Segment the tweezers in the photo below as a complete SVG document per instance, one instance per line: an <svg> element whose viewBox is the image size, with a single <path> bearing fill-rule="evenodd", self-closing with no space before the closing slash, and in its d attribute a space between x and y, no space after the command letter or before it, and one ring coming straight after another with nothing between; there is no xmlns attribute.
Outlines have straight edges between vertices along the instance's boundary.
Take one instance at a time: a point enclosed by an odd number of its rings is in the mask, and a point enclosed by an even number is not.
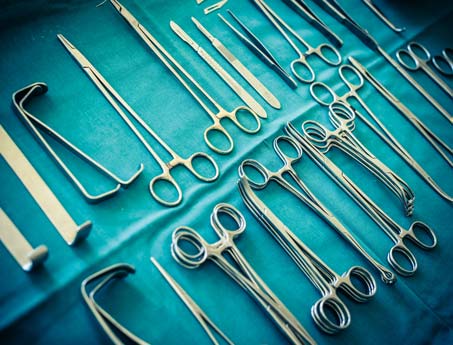
<svg viewBox="0 0 453 345"><path fill-rule="evenodd" d="M272 54L269 50L258 38L231 10L226 10L236 22L242 29L248 37L248 38L231 24L229 21L220 14L218 14L219 18L223 21L254 54L262 61L278 74L285 82L289 86L294 89L297 89L297 84L292 77L288 74L277 60Z"/></svg>

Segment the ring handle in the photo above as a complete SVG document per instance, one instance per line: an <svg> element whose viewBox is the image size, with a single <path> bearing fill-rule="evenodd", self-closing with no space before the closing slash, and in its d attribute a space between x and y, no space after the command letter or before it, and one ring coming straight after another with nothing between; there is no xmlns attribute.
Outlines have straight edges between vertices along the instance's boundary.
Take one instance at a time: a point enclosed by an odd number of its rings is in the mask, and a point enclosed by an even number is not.
<svg viewBox="0 0 453 345"><path fill-rule="evenodd" d="M150 181L149 186L149 190L154 199L164 206L173 207L178 206L181 202L183 197L182 192L179 185L176 181L170 174L169 172L165 172L155 177ZM165 200L164 198L160 197L156 190L155 186L157 182L163 182L171 185L177 192L177 196L176 200L172 201Z"/></svg>
<svg viewBox="0 0 453 345"><path fill-rule="evenodd" d="M393 246L388 254L387 258L390 265L394 268L397 273L403 276L412 276L416 271L418 267L417 261L415 257L411 251L410 251L401 241ZM397 258L396 254L400 255L400 257L404 258L410 264L410 268L407 268L402 265Z"/></svg>
<svg viewBox="0 0 453 345"><path fill-rule="evenodd" d="M276 137L273 142L274 149L279 157L284 162L288 165L291 165L301 159L303 155L303 151L301 146L291 137L285 135L281 135L277 137ZM281 146L280 147L281 143L286 143L292 147L296 152L296 156L295 157L289 156Z"/></svg>
<svg viewBox="0 0 453 345"><path fill-rule="evenodd" d="M246 225L246 221L243 215L232 205L225 203L220 203L215 206L211 215L211 224L215 230L218 235L222 238L235 238L245 231ZM233 220L235 224L235 228L231 229L227 228L219 217L221 214L229 216Z"/></svg>
<svg viewBox="0 0 453 345"><path fill-rule="evenodd" d="M258 115L250 108L246 106L237 106L228 116L235 125L244 132L250 134L254 134L258 132L261 128L261 122ZM247 128L246 124L243 124L240 119L240 114L245 114L247 118L248 117L252 117L255 123L256 123L256 127L254 127L251 129Z"/></svg>
<svg viewBox="0 0 453 345"><path fill-rule="evenodd" d="M420 221L414 221L411 225L408 231L404 233L403 238L408 237L408 239L414 243L422 249L427 250L431 250L436 247L437 243L437 237L431 227L424 223ZM428 243L423 240L417 233L416 229L417 230L425 234L429 241Z"/></svg>
<svg viewBox="0 0 453 345"><path fill-rule="evenodd" d="M334 47L328 43L324 43L319 45L316 49L317 54L323 61L332 66L336 66L340 65L342 61L342 57L338 50ZM331 55L335 57L335 59L328 58L330 54ZM324 53L327 51L333 54L326 53L328 54Z"/></svg>
<svg viewBox="0 0 453 345"><path fill-rule="evenodd" d="M453 76L453 49L451 48L446 48L442 51L442 55L437 55L432 58L432 62L436 69L441 73L446 76ZM448 66L448 70L443 67L442 66L444 65Z"/></svg>
<svg viewBox="0 0 453 345"><path fill-rule="evenodd" d="M352 90L357 90L364 86L364 79L362 75L354 66L347 64L343 64L339 69L339 73L340 77L347 87ZM356 83L349 78L347 76L348 70L353 76L358 79L358 83Z"/></svg>
<svg viewBox="0 0 453 345"><path fill-rule="evenodd" d="M320 104L326 106L328 106L337 99L337 96L332 89L322 82L315 82L310 85L310 93L314 100ZM329 101L325 101L320 97L316 91L317 89L325 91L324 95L325 94L329 95Z"/></svg>
<svg viewBox="0 0 453 345"><path fill-rule="evenodd" d="M172 235L171 252L173 257L180 265L189 269L193 269L198 267L206 261L208 257L208 251L207 249L208 245L205 241L199 234L200 233L189 227L183 226L176 228ZM193 254L189 253L183 249L183 243L190 244L197 251Z"/></svg>
<svg viewBox="0 0 453 345"><path fill-rule="evenodd" d="M415 71L419 69L420 68L420 64L417 56L413 56L411 52L407 50L401 49L396 52L396 56L399 63L407 69L411 71ZM410 61L414 64L412 65L408 63L407 63L404 57L409 57Z"/></svg>
<svg viewBox="0 0 453 345"><path fill-rule="evenodd" d="M318 122L313 120L307 120L302 123L302 129L304 133L306 138L316 147L324 153L329 151L330 147L331 147L330 142L330 132L322 125Z"/></svg>
<svg viewBox="0 0 453 345"><path fill-rule="evenodd" d="M198 179L205 182L212 182L218 179L220 173L219 168L216 162L213 157L212 157L206 153L202 152L197 152L193 154L183 163L190 172ZM206 161L214 168L214 176L207 176L203 175L203 173L198 171L194 166L193 161L199 159Z"/></svg>
<svg viewBox="0 0 453 345"><path fill-rule="evenodd" d="M360 303L366 302L374 296L377 290L376 282L374 278L369 271L364 268L360 266L353 266L346 272L341 276L345 280L343 283L340 279L340 286L351 298ZM359 281L360 287L354 282Z"/></svg>
<svg viewBox="0 0 453 345"><path fill-rule="evenodd" d="M331 294L321 298L312 306L311 311L312 316L316 324L320 329L329 334L333 334L345 329L350 325L351 318L350 313L347 307L336 295Z"/></svg>
<svg viewBox="0 0 453 345"><path fill-rule="evenodd" d="M268 184L270 179L270 175L267 169L259 162L255 160L251 159L246 159L239 165L238 172L240 177L245 177L253 189L260 190L264 189ZM250 168L257 172L262 178L262 182L257 181L248 175L245 168Z"/></svg>
<svg viewBox="0 0 453 345"><path fill-rule="evenodd" d="M314 82L314 81L316 77L314 71L310 65L308 63L305 58L306 57L299 57L301 58L292 61L290 65L291 70L295 77L299 80L304 83L309 83L307 84ZM309 77L308 78L304 78L298 71L298 70L302 69L307 72ZM298 66L297 68L295 67Z"/></svg>
<svg viewBox="0 0 453 345"><path fill-rule="evenodd" d="M331 122L335 128L339 128L345 126L348 130L353 131L355 128L355 113L352 107L346 103L341 101L333 101L329 106L329 110L328 114Z"/></svg>
<svg viewBox="0 0 453 345"><path fill-rule="evenodd" d="M204 139L209 148L215 152L219 154L223 154L224 155L228 154L232 152L234 148L234 143L232 138L228 132L220 125L220 124L216 123L204 130ZM228 145L226 149L224 149L220 148L213 143L210 138L209 134L214 132L219 133L223 136L223 137L227 139Z"/></svg>

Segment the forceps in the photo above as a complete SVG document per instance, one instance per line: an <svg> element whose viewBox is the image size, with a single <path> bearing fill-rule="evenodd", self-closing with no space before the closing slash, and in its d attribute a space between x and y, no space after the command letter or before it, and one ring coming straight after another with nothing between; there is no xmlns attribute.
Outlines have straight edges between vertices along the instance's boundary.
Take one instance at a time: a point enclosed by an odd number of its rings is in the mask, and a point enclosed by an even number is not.
<svg viewBox="0 0 453 345"><path fill-rule="evenodd" d="M418 221L413 222L407 230L398 224L377 205L339 168L326 156L322 153L289 122L285 127L285 132L292 137L303 147L305 151L317 165L357 203L394 243L387 256L387 260L397 273L403 276L411 276L416 272L418 265L414 255L405 244L403 240L408 239L419 247L424 250L432 250L437 244L437 238L434 232L429 226L422 222ZM428 243L423 240L424 237L417 234L424 233L430 242ZM406 262L402 264L398 261L402 259ZM406 267L409 262L410 268Z"/></svg>
<svg viewBox="0 0 453 345"><path fill-rule="evenodd" d="M259 131L261 127L259 116L249 108L244 106L240 106L231 111L227 111L216 101L201 86L175 59L159 42L157 39L152 36L150 32L146 30L128 10L116 0L111 0L112 4L118 12L138 34L142 39L161 61L183 85L206 112L214 123L204 131L204 139L207 145L214 151L220 154L228 154L233 151L234 146L233 139L225 128L221 123L221 119L228 118L241 130L249 134L253 134ZM224 136L228 142L228 148L220 148L209 139L209 134L214 132ZM199 90L212 105L217 109L217 113L214 113L182 76L181 72L195 88ZM256 128L251 129L242 124L239 115L251 117L256 124Z"/></svg>
<svg viewBox="0 0 453 345"><path fill-rule="evenodd" d="M228 26L247 47L249 50L269 67L277 73L287 85L294 89L298 88L297 87L297 83L293 79L284 69L278 61L272 54L269 50L248 27L231 11L227 9L227 11L235 21L241 28L245 33L245 35L237 29L227 20L220 14L218 14L219 18ZM247 39L246 34L248 37Z"/></svg>
<svg viewBox="0 0 453 345"><path fill-rule="evenodd" d="M425 138L449 165L453 167L453 161L451 157L453 153L453 149L449 146L433 132L429 128L424 122L423 122L392 93L380 82L361 64L354 58L350 56L348 59L353 66L361 73L363 77L375 87L377 91L393 105Z"/></svg>
<svg viewBox="0 0 453 345"><path fill-rule="evenodd" d="M416 71L420 69L426 73L443 91L453 98L453 89L451 88L429 67L428 62L432 59L431 54L427 48L421 44L417 42L411 42L407 45L407 49L399 49L396 53L397 58L400 64L407 69L412 71ZM409 58L410 62L405 61L405 57Z"/></svg>
<svg viewBox="0 0 453 345"><path fill-rule="evenodd" d="M443 48L441 55L437 55L432 58L432 62L436 69L441 73L447 76L453 76L453 49L451 48L445 48L444 50ZM447 65L449 69L446 69L442 66L443 64Z"/></svg>
<svg viewBox="0 0 453 345"><path fill-rule="evenodd" d="M319 5L340 21L346 26L365 44L372 50L377 52L383 56L385 60L397 70L418 92L424 96L426 100L430 102L432 106L436 108L452 125L453 123L453 116L438 102L434 98L429 92L425 89L403 68L399 65L397 61L390 56L378 43L374 38L367 30L363 28L350 16L347 13L336 0L313 0Z"/></svg>
<svg viewBox="0 0 453 345"><path fill-rule="evenodd" d="M345 64L341 66L338 70L340 77L349 90L348 92L340 96L329 87L322 83L314 83L310 91L314 99L319 103L323 105L328 106L336 101L340 101L349 104L354 111L355 114L407 163L437 194L448 201L453 202L453 197L444 191L423 168L409 153L391 133L379 119L371 110L359 94L358 91L364 84L364 80L362 74L354 66ZM349 103L349 98L355 98L370 116L380 129L369 120ZM324 101L322 96L318 95L316 90L325 90L330 96L329 100ZM356 78L356 82L347 77L347 71Z"/></svg>
<svg viewBox="0 0 453 345"><path fill-rule="evenodd" d="M316 76L314 70L308 62L307 59L310 55L315 55L329 65L336 66L340 64L343 59L337 49L328 43L324 43L315 48L313 47L306 41L292 28L267 4L262 0L253 0L253 1L267 18L268 18L275 27L284 37L294 50L299 56L298 58L292 61L290 65L292 72L296 78L305 83L310 83L314 81ZM284 28L307 49L304 53L299 49L295 43L285 31ZM337 59L332 59L323 52L330 51ZM308 76L306 78L297 71L301 68L309 73L303 73Z"/></svg>
<svg viewBox="0 0 453 345"><path fill-rule="evenodd" d="M309 189L298 175L294 169L293 164L299 161L302 157L303 152L301 147L292 137L284 136L279 136L274 141L274 149L277 154L283 163L283 167L274 173L255 160L248 159L242 162L239 167L239 175L241 178L245 177L250 185L255 189L264 189L271 181L275 181L286 190L290 192L309 207L324 220L359 252L379 273L383 282L387 284L393 284L396 280L394 273L389 270L374 259L366 251L357 241L344 226ZM296 156L290 156L286 154L280 146L281 143L285 143L291 146L296 152ZM245 168L255 170L262 177L259 183L248 175ZM290 177L300 189L293 187L285 178L286 174Z"/></svg>
<svg viewBox="0 0 453 345"><path fill-rule="evenodd" d="M235 239L246 229L246 221L242 214L232 205L222 203L216 205L211 215L211 225L220 239L216 243L209 244L196 230L185 226L177 228L173 233L171 248L172 255L176 261L184 267L191 269L197 268L209 259L215 263L252 297L264 309L279 328L294 344L316 344L313 339L294 316L261 279L246 260L235 244ZM235 224L236 229L227 228L220 219L221 215L228 216ZM183 249L189 242L198 253L189 253ZM229 263L231 258L234 263ZM226 253L229 256L227 260Z"/></svg>
<svg viewBox="0 0 453 345"><path fill-rule="evenodd" d="M158 262L153 256L150 259L165 279L175 292L181 299L199 323L201 325L213 344L218 345L219 343L215 337L214 332L223 339L226 343L230 345L234 345L232 341L222 332L206 314L190 296L175 280Z"/></svg>
<svg viewBox="0 0 453 345"><path fill-rule="evenodd" d="M406 28L402 27L404 28L397 27L385 16L381 9L370 0L362 0L365 5L371 10L390 28L394 31L398 33L399 33L406 30Z"/></svg>
<svg viewBox="0 0 453 345"><path fill-rule="evenodd" d="M286 3L298 13L306 18L310 24L314 26L328 38L330 42L334 44L335 46L340 47L343 45L343 41L317 16L305 2L304 0L282 0Z"/></svg>
<svg viewBox="0 0 453 345"><path fill-rule="evenodd" d="M413 211L415 196L413 192L406 182L378 159L356 138L352 132L355 128L355 114L351 107L341 101L336 101L329 106L329 120L335 128L332 132L316 121L310 120L305 121L302 125L304 133L309 141L323 153L327 153L332 147L337 147L359 163L379 179L399 198L403 205L407 216L411 215Z"/></svg>
<svg viewBox="0 0 453 345"><path fill-rule="evenodd" d="M125 327L118 322L113 316L98 304L95 299L95 295L108 284L115 279L123 278L132 273L135 273L135 268L129 264L119 263L103 269L91 275L83 280L81 284L81 293L83 298L93 315L112 342L116 345L122 345L124 344L119 335L133 344L144 345L150 345L147 342L135 335ZM89 293L88 286L101 279L102 279Z"/></svg>
<svg viewBox="0 0 453 345"><path fill-rule="evenodd" d="M213 158L207 154L202 152L197 152L193 154L188 158L183 158L170 148L170 146L161 138L153 130L132 108L116 91L100 73L73 44L66 39L62 34L56 35L67 50L79 64L86 73L131 130L157 162L163 172L151 180L149 184L149 190L153 197L161 204L172 207L178 205L182 200L182 192L179 185L171 174L171 170L177 166L182 165L198 179L205 182L211 182L217 179L219 175L219 170L217 165ZM170 161L166 162L162 159L141 134L122 109L120 105L152 136L171 157ZM168 201L158 195L155 187L157 182L166 182L171 184L177 192L177 199L174 201ZM195 159L199 160L203 159L210 163L215 169L215 173L213 177L204 176L194 168L193 162Z"/></svg>
<svg viewBox="0 0 453 345"><path fill-rule="evenodd" d="M346 294L357 302L365 302L376 293L376 284L374 279L368 271L361 267L357 266L352 267L341 276L335 272L312 251L292 232L285 225L258 197L253 191L253 182L243 175L237 184L242 198L247 207L285 250L320 292L322 296L312 307L311 312L315 323L326 333L333 334L348 327L351 320L350 312L337 293L337 289L341 289ZM335 314L333 321L326 312L326 307ZM351 277L356 278L359 286L364 287L366 291L356 286ZM271 175L267 175L266 182L258 185L258 189L269 181Z"/></svg>

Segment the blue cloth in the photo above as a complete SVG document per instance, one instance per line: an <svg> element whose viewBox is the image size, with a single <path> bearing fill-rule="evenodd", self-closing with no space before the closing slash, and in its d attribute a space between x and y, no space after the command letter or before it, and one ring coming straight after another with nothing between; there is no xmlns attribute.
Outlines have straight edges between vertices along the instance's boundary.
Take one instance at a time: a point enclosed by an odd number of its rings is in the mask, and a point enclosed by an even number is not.
<svg viewBox="0 0 453 345"><path fill-rule="evenodd" d="M395 286L387 286L379 281L377 295L367 304L357 304L344 298L352 314L351 326L340 334L329 337L317 329L310 315L310 308L320 295L286 254L250 214L241 201L236 186L238 164L245 158L256 158L274 170L282 165L273 150L272 141L287 121L293 121L297 127L306 119L317 119L328 125L326 109L312 99L306 84L293 91L244 47L215 15L204 16L194 1L123 1L125 5L227 110L242 103L198 56L171 32L167 22L174 20L185 29L235 77L241 79L218 55L189 20L193 14L229 47L279 98L283 106L279 112L266 105L269 116L258 135L246 135L229 123L224 124L235 139L235 152L226 156L214 155L203 142L202 133L211 122L202 109L109 4L96 8L96 1L31 1L4 1L0 17L1 78L0 99L0 121L78 223L90 219L95 224L88 240L75 248L66 245L4 161L0 160L2 183L0 204L33 245L46 244L51 253L44 267L30 274L23 273L4 248L0 246L0 327L2 344L110 343L82 301L78 286L84 277L112 263L127 262L135 266L138 273L113 284L101 294L100 303L128 328L151 343L210 343L202 329L149 261L154 255L232 340L242 344L279 344L287 341L249 296L217 267L211 263L190 271L179 266L170 255L171 232L178 226L187 225L199 230L207 239L216 239L209 224L209 215L216 203L230 202L244 213L248 223L247 230L237 241L238 247L260 275L320 344L445 344L453 342L452 273L453 257L452 206L438 196L408 166L361 123L357 124L356 135L378 157L407 181L416 193L414 220L422 220L435 229L440 244L431 252L414 249L420 267L413 278L399 278ZM165 208L152 199L147 188L150 179L158 173L158 166L57 40L57 33L62 33L80 50L131 105L183 158L198 150L213 154L221 169L221 177L214 183L201 183L183 169L172 172L184 191L184 202L177 208ZM142 161L147 168L136 183L116 197L97 205L88 205L15 115L10 100L14 91L36 81L45 81L49 87L49 93L34 99L27 108L119 175L128 177ZM453 3L375 1L397 25L408 27L401 36L392 32L358 0L341 2L350 14L372 33L387 52L391 53L411 40L420 41L434 53L451 44ZM339 274L353 265L362 265L375 274L371 267L325 223L291 196L272 183L260 196L289 227ZM453 146L452 128L382 57L369 50L340 23L313 4L315 11L346 41L341 55L356 57L441 137ZM392 244L383 233L307 156L295 167L306 183L372 254L386 264L386 255ZM359 93L408 150L449 193L453 193L452 171L420 134L367 83ZM407 227L413 221L405 217L397 199L365 170L339 152L330 152L329 156L400 224ZM248 1L230 0L227 6L247 22L287 67L296 54L282 37ZM313 45L326 41L323 36L278 0L268 2ZM55 144L59 152L91 190L101 192L112 185ZM318 78L340 92L347 92L335 69L312 59ZM413 76L453 114L453 103L422 72ZM264 105L251 88L240 82Z"/></svg>

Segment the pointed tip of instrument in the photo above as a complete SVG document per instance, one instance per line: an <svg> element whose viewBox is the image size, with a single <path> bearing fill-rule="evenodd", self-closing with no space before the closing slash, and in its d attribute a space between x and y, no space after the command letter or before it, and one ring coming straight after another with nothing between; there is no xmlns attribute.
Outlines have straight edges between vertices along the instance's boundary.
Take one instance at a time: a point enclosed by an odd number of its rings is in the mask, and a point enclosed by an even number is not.
<svg viewBox="0 0 453 345"><path fill-rule="evenodd" d="M69 49L75 49L74 45L62 34L57 34L57 37L64 46Z"/></svg>

